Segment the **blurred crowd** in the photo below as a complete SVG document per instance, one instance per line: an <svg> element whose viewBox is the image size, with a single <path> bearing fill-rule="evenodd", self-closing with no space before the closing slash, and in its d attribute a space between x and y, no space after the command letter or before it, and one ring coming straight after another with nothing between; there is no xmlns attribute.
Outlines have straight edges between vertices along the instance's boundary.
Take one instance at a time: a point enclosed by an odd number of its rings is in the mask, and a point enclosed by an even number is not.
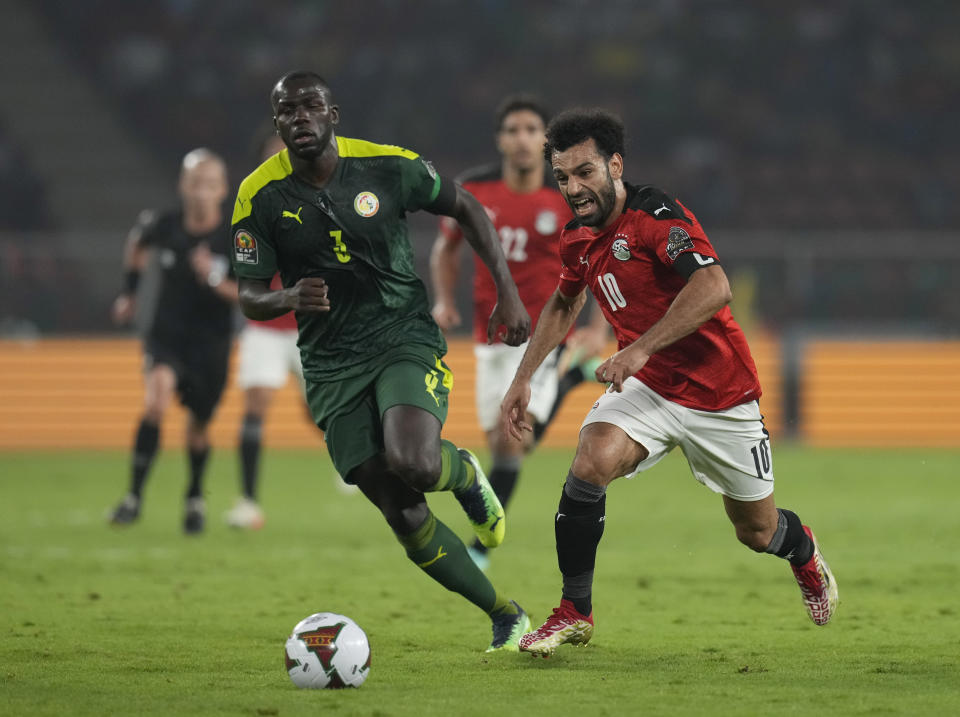
<svg viewBox="0 0 960 717"><path fill-rule="evenodd" d="M763 229L957 227L960 147L950 124L960 105L960 46L953 42L960 6L944 2L903 3L896 0L815 1L785 6L761 2L677 0L584 2L580 0L376 1L364 4L310 0L159 0L151 3L99 0L94 14L87 3L41 0L46 19L112 103L160 154L176 153L196 144L213 144L243 174L249 163L251 130L269 119L268 92L273 81L287 69L305 67L325 73L342 105L344 133L413 146L452 174L489 156L492 109L503 93L520 88L540 92L555 109L574 103L604 105L622 113L630 130L631 173L693 197L707 226Z"/></svg>
<svg viewBox="0 0 960 717"><path fill-rule="evenodd" d="M770 236L789 243L805 232L888 233L921 247L960 228L960 142L951 122L960 115L960 46L954 40L960 4L932 0L908 4L893 0L812 0L798 5L734 0L523 0L374 0L363 4L318 0L156 0L152 2L35 0L45 28L114 112L164 167L191 147L206 145L226 158L235 183L254 167L254 144L270 121L269 92L276 78L292 68L311 68L327 76L342 110L340 134L413 147L450 175L492 159L493 109L504 94L520 89L539 93L554 110L573 105L602 105L623 115L628 128L627 179L658 184L692 206L708 231L727 238L720 249L732 267L755 277L758 312L769 323L840 320L921 320L953 332L960 318L951 310L960 276L943 254L906 253L890 271L888 257L870 265L817 253L816 278L784 295L799 274L784 251L762 260L754 250ZM0 232L51 228L47 211L18 212L24 192L43 198L42 179L30 170L30 152L7 143L0 125ZM3 260L4 294L21 295L11 275L11 261ZM101 319L88 318L76 328L93 328Z"/></svg>
<svg viewBox="0 0 960 717"><path fill-rule="evenodd" d="M52 229L53 223L46 200L44 183L30 164L29 156L25 149L12 141L0 123L0 232L42 231Z"/></svg>

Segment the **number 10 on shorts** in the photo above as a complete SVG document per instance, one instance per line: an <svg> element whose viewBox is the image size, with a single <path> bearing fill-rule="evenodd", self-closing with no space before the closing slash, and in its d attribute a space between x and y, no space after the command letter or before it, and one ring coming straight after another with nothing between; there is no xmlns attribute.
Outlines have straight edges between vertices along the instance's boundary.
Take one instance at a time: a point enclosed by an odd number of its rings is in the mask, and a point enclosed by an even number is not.
<svg viewBox="0 0 960 717"><path fill-rule="evenodd" d="M756 469L758 479L763 480L770 480L769 476L771 471L771 462L769 446L769 438L766 437L760 440L758 444L750 449Z"/></svg>

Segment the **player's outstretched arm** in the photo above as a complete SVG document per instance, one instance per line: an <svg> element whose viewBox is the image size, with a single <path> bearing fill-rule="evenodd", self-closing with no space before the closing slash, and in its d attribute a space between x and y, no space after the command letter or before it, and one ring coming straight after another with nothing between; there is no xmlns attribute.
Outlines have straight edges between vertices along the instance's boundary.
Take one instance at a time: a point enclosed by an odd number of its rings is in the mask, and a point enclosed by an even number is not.
<svg viewBox="0 0 960 717"><path fill-rule="evenodd" d="M598 381L611 383L615 391L621 391L624 380L641 369L653 354L695 331L731 301L732 295L726 275L721 266L715 265L696 270L690 277L687 283L676 296L663 317L638 339L602 363L596 370L596 377Z"/></svg>
<svg viewBox="0 0 960 717"><path fill-rule="evenodd" d="M432 311L433 318L443 331L458 327L461 323L461 318L457 310L454 291L459 275L460 242L452 240L441 231L437 236L431 251L430 260L430 272L435 301Z"/></svg>
<svg viewBox="0 0 960 717"><path fill-rule="evenodd" d="M327 296L327 286L321 277L307 277L299 280L294 286L287 289L270 290L270 279L240 278L239 283L239 298L241 309L247 318L260 321L268 320L287 313L292 310L304 313L324 313L330 311L330 302Z"/></svg>
<svg viewBox="0 0 960 717"><path fill-rule="evenodd" d="M501 422L507 434L519 440L523 440L523 431L532 431L532 427L525 420L527 406L530 399L530 382L533 375L548 354L552 351L563 341L580 312L586 300L586 292L582 291L574 297L567 296L556 290L546 303L538 319L535 330L528 344L516 374L501 404Z"/></svg>
<svg viewBox="0 0 960 717"><path fill-rule="evenodd" d="M517 346L528 339L530 331L530 319L522 303L506 262L496 230L479 201L461 186L456 184L456 201L451 215L460 225L465 238L490 271L497 289L497 303L488 323L488 341L492 342L499 335L506 344Z"/></svg>

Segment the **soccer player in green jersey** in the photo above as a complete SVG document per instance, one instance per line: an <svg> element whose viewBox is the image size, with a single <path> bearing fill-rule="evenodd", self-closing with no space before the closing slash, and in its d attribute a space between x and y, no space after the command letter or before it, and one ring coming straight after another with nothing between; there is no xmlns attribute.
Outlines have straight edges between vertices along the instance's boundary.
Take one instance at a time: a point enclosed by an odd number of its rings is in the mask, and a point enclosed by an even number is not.
<svg viewBox="0 0 960 717"><path fill-rule="evenodd" d="M456 218L470 244L490 269L496 283L498 300L489 322L488 335L517 346L528 338L530 322L511 277L495 230L478 201L459 186L439 175L429 163L407 149L335 136L340 113L327 83L314 72L293 72L279 79L271 93L275 127L287 148L265 162L241 183L233 215L233 260L240 283L240 304L247 318L264 321L294 310L298 322L299 344L310 409L325 438L335 467L347 482L356 484L381 512L411 560L436 581L483 609L493 621L493 640L488 650L515 649L530 620L520 606L497 590L471 560L461 540L428 510L425 492L452 490L484 545L495 548L504 538L504 512L474 456L440 437L453 377L443 360L447 344L431 316L425 286L415 273L405 214L419 209ZM270 290L270 278L279 270L284 289Z"/></svg>

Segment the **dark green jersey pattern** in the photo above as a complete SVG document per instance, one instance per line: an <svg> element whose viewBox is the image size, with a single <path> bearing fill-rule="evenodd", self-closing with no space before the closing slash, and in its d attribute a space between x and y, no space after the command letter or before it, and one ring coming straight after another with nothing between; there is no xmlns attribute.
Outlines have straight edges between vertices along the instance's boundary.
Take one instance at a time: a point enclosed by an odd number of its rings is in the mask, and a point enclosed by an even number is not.
<svg viewBox="0 0 960 717"><path fill-rule="evenodd" d="M415 271L405 214L431 205L437 198L443 181L430 165L413 152L397 147L338 137L339 160L333 176L323 189L317 189L294 176L286 149L265 162L241 183L233 216L233 263L238 277L268 280L279 270L284 287L292 287L301 277L322 277L327 284L331 310L324 314L297 314L300 352L305 375L315 381L330 381L363 373L366 363L395 347L418 343L435 348L439 357L447 351L444 338L430 315L426 289Z"/></svg>

